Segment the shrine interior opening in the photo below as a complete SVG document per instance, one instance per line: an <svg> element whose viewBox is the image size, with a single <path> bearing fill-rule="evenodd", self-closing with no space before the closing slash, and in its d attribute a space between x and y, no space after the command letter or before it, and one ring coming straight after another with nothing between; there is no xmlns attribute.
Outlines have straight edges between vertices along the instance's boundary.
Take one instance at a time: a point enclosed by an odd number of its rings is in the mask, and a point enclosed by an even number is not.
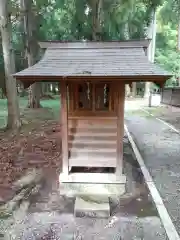
<svg viewBox="0 0 180 240"><path fill-rule="evenodd" d="M68 84L68 98L70 99L69 104L69 112L70 116L79 116L83 117L84 115L95 116L100 116L104 114L104 113L108 116L113 116L114 114L113 94L112 90L112 84L107 82L102 82L104 83L99 82L93 83L95 82L85 81L86 82L82 82L72 83Z"/></svg>

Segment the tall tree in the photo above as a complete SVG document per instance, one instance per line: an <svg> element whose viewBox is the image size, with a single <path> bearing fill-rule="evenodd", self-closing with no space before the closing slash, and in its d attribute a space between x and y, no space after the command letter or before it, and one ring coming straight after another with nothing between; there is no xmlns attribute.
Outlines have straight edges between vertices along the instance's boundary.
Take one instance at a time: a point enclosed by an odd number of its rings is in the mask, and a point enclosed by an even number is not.
<svg viewBox="0 0 180 240"><path fill-rule="evenodd" d="M3 54L4 58L4 63L6 82L7 99L8 111L8 116L7 127L11 129L17 129L21 126L20 115L17 93L16 82L12 75L15 71L15 65L14 52L12 46L12 32L11 19L11 15L9 11L9 1L1 0L0 1L0 26L2 41Z"/></svg>
<svg viewBox="0 0 180 240"><path fill-rule="evenodd" d="M172 8L173 6L172 10L173 8L173 13L175 13L177 25L177 51L180 52L180 0L173 0L172 3ZM178 80L178 84L180 87L180 70L179 73Z"/></svg>
<svg viewBox="0 0 180 240"><path fill-rule="evenodd" d="M102 36L102 18L103 10L102 6L103 4L103 0L87 0L90 11L90 13L92 20L92 29L91 27L92 38L90 39L97 41L101 40Z"/></svg>
<svg viewBox="0 0 180 240"><path fill-rule="evenodd" d="M148 39L151 39L151 41L148 48L147 55L150 62L154 62L155 54L156 37L156 8L154 8L156 7L152 8L151 14L150 23L147 30L148 31L147 34ZM146 82L145 84L145 88L144 97L145 98L149 97L150 92L151 84L150 82Z"/></svg>
<svg viewBox="0 0 180 240"><path fill-rule="evenodd" d="M157 16L157 20L158 24L157 25L158 29L157 34L157 41L156 56L155 61L157 62L170 72L172 72L174 76L166 82L166 86L176 86L179 84L180 70L180 55L178 49L178 36L179 34L178 27L180 12L180 1L178 0L167 0L169 1L165 1L163 5L158 9Z"/></svg>
<svg viewBox="0 0 180 240"><path fill-rule="evenodd" d="M37 33L37 28L35 22L35 17L33 13L33 0L21 0L21 13L23 14L24 22L24 31L25 37L24 35L25 44L25 48L28 65L29 67L35 64L37 60L38 52ZM40 106L40 83L34 83L33 85L29 87L29 96L28 107L31 108L39 108Z"/></svg>

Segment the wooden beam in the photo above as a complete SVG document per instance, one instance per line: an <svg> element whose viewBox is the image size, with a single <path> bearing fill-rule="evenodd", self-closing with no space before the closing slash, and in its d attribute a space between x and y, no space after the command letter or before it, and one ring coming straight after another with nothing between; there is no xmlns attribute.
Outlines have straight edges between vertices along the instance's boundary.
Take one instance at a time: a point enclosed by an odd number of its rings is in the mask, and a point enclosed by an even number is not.
<svg viewBox="0 0 180 240"><path fill-rule="evenodd" d="M68 140L68 112L67 95L67 85L65 81L61 81L60 84L61 102L61 116L62 134L62 168L63 174L68 175Z"/></svg>
<svg viewBox="0 0 180 240"><path fill-rule="evenodd" d="M92 76L68 76L67 79L69 81L88 81L105 82L114 80L115 81L122 82L120 83L124 82L127 84L130 82L144 82L149 81L147 82L152 82L156 81L157 82L161 82L166 83L164 82L173 76L171 75L164 75L166 76L160 75L146 75L138 76L140 75L128 76L94 76L90 75ZM62 76L39 75L22 75L24 76L16 75L12 75L17 79L15 80L19 80L23 82L28 81L39 82L37 81L46 82L55 82L64 81L64 77Z"/></svg>
<svg viewBox="0 0 180 240"><path fill-rule="evenodd" d="M116 86L117 90L116 98L117 110L117 162L116 171L116 175L119 176L122 174L123 162L123 146L124 128L124 111L125 93L125 84L121 83Z"/></svg>
<svg viewBox="0 0 180 240"><path fill-rule="evenodd" d="M73 86L72 82L70 82L68 83L69 95L69 107L68 116L69 114L69 113L74 111L74 93Z"/></svg>

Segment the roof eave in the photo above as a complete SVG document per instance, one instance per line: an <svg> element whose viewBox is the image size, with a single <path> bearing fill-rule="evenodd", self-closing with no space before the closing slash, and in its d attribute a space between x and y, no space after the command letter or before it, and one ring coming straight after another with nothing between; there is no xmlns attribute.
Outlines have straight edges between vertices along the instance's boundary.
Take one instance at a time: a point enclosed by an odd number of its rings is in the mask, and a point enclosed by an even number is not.
<svg viewBox="0 0 180 240"><path fill-rule="evenodd" d="M46 81L50 79L55 80L70 79L70 80L83 79L100 79L98 80L104 79L108 79L126 81L133 81L131 80L138 81L151 81L151 82L155 81L159 82L166 81L172 77L172 75L137 75L115 76L102 76L82 75L66 76L40 75L24 75L16 73L17 74L13 74L13 77L17 79L17 80L26 81L30 80L37 81L37 82L42 80L43 78L45 82Z"/></svg>

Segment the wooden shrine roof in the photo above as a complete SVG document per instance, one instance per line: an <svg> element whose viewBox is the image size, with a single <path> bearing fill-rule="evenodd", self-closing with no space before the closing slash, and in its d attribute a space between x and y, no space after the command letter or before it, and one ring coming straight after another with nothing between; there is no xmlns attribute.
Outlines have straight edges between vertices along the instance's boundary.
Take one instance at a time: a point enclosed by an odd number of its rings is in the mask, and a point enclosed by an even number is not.
<svg viewBox="0 0 180 240"><path fill-rule="evenodd" d="M40 42L40 47L46 49L45 53L42 59L35 65L13 75L20 80L26 80L31 79L31 81L47 80L51 81L55 80L59 80L63 78L103 78L118 79L132 81L161 81L165 82L171 75L153 63L149 62L145 52L149 43L148 39L143 41L113 42Z"/></svg>

